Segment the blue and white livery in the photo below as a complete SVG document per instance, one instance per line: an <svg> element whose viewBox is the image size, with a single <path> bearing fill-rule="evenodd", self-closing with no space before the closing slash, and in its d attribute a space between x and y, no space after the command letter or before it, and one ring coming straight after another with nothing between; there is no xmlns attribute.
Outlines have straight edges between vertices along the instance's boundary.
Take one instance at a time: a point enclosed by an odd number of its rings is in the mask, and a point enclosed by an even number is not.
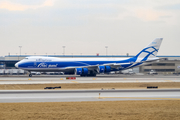
<svg viewBox="0 0 180 120"><path fill-rule="evenodd" d="M15 64L16 67L30 72L29 76L31 77L31 71L44 72L63 72L71 74L74 74L82 76L96 76L96 74L101 73L108 73L112 71L119 71L135 67L142 65L149 64L149 62L151 62L159 60L156 56L159 50L163 38L157 38L154 40L146 47L134 57L130 58L103 58L65 58L45 57L41 57L35 56L27 57L24 59Z"/></svg>

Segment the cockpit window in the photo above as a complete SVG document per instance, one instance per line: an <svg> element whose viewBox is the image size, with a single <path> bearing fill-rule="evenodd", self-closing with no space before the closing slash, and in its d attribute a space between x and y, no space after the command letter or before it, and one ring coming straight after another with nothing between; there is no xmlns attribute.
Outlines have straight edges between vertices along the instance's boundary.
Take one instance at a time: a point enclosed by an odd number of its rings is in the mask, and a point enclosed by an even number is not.
<svg viewBox="0 0 180 120"><path fill-rule="evenodd" d="M25 58L23 59L27 59L29 58Z"/></svg>

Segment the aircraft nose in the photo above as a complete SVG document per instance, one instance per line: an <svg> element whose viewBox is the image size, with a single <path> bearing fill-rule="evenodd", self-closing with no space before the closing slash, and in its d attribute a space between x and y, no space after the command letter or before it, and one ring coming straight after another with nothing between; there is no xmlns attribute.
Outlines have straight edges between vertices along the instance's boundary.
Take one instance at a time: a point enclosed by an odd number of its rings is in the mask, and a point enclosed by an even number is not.
<svg viewBox="0 0 180 120"><path fill-rule="evenodd" d="M18 63L17 64L16 62L15 67L18 68Z"/></svg>

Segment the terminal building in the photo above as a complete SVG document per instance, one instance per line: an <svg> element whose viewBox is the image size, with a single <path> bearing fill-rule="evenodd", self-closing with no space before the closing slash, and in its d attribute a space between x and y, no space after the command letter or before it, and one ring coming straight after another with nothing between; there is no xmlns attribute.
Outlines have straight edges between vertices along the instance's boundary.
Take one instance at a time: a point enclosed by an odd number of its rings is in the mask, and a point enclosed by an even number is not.
<svg viewBox="0 0 180 120"><path fill-rule="evenodd" d="M157 62L143 66L138 67L133 69L134 72L139 73L148 73L152 70L154 70L158 73L163 74L167 74L180 73L180 56L156 56L160 58L166 58L163 60L159 60L161 61ZM0 57L0 69L16 69L14 65L19 61L30 55L20 55L22 56L16 55L10 55L8 56ZM68 58L117 58L134 57L132 56L122 56L124 55L116 56L109 55L105 56L87 55L47 55L50 57Z"/></svg>

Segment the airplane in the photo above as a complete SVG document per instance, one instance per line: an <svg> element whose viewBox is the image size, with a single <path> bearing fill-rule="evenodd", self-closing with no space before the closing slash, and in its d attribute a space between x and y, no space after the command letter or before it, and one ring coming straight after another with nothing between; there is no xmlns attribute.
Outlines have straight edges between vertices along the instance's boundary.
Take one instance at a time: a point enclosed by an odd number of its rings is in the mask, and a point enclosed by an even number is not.
<svg viewBox="0 0 180 120"><path fill-rule="evenodd" d="M157 62L161 58L156 57L163 39L164 38L155 38L149 45L139 52L136 56L129 58L61 58L51 57L33 56L27 57L20 61L15 64L15 67L21 69L25 70L29 72L29 77L32 77L31 71L41 72L63 72L69 74L74 74L82 76L96 76L96 74L104 73L108 73L114 71L120 71L140 66L149 64L153 62Z"/></svg>

